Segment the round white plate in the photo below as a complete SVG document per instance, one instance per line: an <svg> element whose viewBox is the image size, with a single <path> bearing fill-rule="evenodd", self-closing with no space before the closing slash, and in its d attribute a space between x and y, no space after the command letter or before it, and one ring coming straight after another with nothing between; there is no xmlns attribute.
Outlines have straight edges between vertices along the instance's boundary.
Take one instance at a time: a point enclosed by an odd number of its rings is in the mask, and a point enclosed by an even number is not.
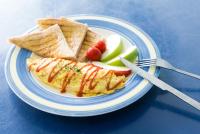
<svg viewBox="0 0 200 134"><path fill-rule="evenodd" d="M9 52L6 59L5 66L5 72L6 78L13 92L26 103L34 107L43 111L59 115L70 116L89 116L98 115L114 111L122 108L134 102L140 98L149 91L152 86L148 81L143 79L137 75L129 79L124 88L112 94L93 97L87 98L82 98L74 97L67 95L61 95L52 91L51 89L43 84L37 81L30 73L27 68L26 63L26 59L31 56L31 52L17 47L12 47ZM154 59L160 57L159 50L154 42L147 34L137 27L125 21L115 18L104 16L98 16L81 15L77 16L70 16L69 18L79 21L83 23L87 23L93 30L105 36L107 36L113 33L116 33L122 36L125 46L136 45L138 49L139 53L139 59L148 58ZM159 75L159 69L154 67L146 67L145 70L154 75L157 76Z"/></svg>

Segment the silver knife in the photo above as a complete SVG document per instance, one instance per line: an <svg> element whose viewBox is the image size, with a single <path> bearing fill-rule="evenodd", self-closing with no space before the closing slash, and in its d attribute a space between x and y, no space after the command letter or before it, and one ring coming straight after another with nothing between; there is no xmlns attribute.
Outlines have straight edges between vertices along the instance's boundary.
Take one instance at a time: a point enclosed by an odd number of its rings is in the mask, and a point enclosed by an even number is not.
<svg viewBox="0 0 200 134"><path fill-rule="evenodd" d="M166 90L173 94L184 101L192 106L197 109L200 110L200 103L187 95L181 92L173 87L162 81L153 75L152 75L148 73L142 69L133 64L125 59L121 57L120 56L120 60L128 67L134 72L136 73L140 76L146 79L156 86L163 90Z"/></svg>

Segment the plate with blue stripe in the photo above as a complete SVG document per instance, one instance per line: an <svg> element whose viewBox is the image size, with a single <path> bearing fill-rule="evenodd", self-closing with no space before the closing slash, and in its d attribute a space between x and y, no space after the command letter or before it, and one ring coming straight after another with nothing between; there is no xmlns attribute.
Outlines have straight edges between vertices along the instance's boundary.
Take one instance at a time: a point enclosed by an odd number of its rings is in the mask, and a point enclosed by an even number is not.
<svg viewBox="0 0 200 134"><path fill-rule="evenodd" d="M46 86L37 80L28 70L26 64L26 59L30 57L33 54L29 51L21 48L16 47L12 47L8 53L5 64L5 73L7 81L10 87L15 94L22 100L33 107L46 112L58 115L69 116L74 116L78 117L91 116L103 114L111 112L120 109L133 103L139 99L147 93L151 89L152 85L151 83L137 75L133 75L128 81L123 88L113 93L108 95L104 95L93 97L75 97L67 95L62 95L59 93L53 92ZM139 54L138 58L140 59L149 58L154 59L161 56L160 55L159 51L154 41L142 30L136 26L128 22L119 19L106 16L86 15L77 15L73 16L68 16L68 18L87 24L90 27L96 32L105 36L112 34L119 34L123 39L124 44L132 45L136 45ZM158 77L159 73L159 68L153 66L143 68L149 73Z"/></svg>

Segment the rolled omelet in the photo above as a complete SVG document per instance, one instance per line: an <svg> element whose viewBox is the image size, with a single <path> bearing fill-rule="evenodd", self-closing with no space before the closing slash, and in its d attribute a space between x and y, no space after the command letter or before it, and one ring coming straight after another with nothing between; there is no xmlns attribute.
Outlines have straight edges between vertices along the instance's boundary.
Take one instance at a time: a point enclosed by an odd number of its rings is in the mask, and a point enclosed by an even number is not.
<svg viewBox="0 0 200 134"><path fill-rule="evenodd" d="M124 87L125 83L127 79L124 75L120 76L116 75L114 71L102 68L94 65L90 63L86 63L78 62L71 60L52 58L42 58L36 57L38 58L31 58L27 59L27 64L29 71L33 73L40 80L44 83L51 87L52 87L56 90L60 91L62 93L67 93L80 97L96 96L99 95L108 94L112 93L121 88Z"/></svg>

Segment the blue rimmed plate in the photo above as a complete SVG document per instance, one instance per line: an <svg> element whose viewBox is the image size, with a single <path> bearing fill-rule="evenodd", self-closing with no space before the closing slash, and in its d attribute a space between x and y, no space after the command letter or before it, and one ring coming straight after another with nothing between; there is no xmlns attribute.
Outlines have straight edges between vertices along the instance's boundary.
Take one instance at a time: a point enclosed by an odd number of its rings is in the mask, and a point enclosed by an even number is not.
<svg viewBox="0 0 200 134"><path fill-rule="evenodd" d="M12 47L9 52L6 59L5 66L5 70L6 78L13 92L26 103L34 107L43 111L59 115L70 116L89 116L98 115L114 111L122 108L134 102L140 98L149 91L152 86L148 81L143 79L137 75L129 79L124 88L112 94L88 98L80 98L63 95L53 92L47 87L36 80L33 75L28 72L26 65L26 59L31 56L31 52L17 47ZM133 25L125 21L114 18L103 16L98 16L80 15L78 16L70 16L69 18L88 24L93 30L105 36L115 33L120 34L123 38L125 46L126 48L130 45L136 45L138 49L139 53L139 58L155 58L160 57L160 55L156 45L150 37L140 29ZM151 74L158 76L159 72L158 68L152 67L146 67L148 68L143 68Z"/></svg>

